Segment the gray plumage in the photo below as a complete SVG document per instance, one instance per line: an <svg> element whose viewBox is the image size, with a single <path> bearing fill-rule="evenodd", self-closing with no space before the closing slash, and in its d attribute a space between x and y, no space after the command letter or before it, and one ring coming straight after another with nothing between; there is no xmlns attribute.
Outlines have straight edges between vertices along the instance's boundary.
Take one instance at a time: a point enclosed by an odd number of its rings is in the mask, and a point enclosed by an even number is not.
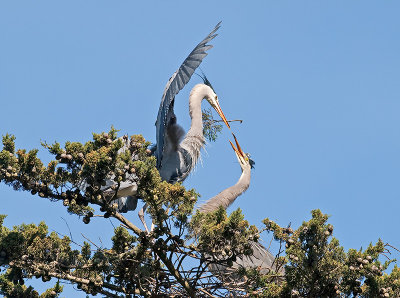
<svg viewBox="0 0 400 298"><path fill-rule="evenodd" d="M120 213L125 213L131 210L135 210L137 208L138 198L135 196L124 196L126 197L121 197L112 201L111 200L111 204L116 204L118 205L117 208Z"/></svg>
<svg viewBox="0 0 400 298"><path fill-rule="evenodd" d="M117 204L118 211L124 213L130 210L135 210L137 206L138 198L136 197L137 191L137 178L136 174L130 173L125 174L125 181L120 181L120 186L118 190L116 198L109 203L113 204ZM115 191L111 189L113 185L117 185L115 181L114 182L115 174L110 174L105 181L105 185L101 186L101 189L106 199L110 199L115 196ZM127 150L129 150L130 144L128 137L119 139L123 142L123 146L118 150L118 154L124 153ZM79 186L80 190L84 192L88 184L85 179ZM136 160L137 156L134 154L131 155L132 160Z"/></svg>
<svg viewBox="0 0 400 298"><path fill-rule="evenodd" d="M207 55L206 52L214 46L207 44L218 35L214 33L219 29L221 22L219 22L206 38L201 41L193 50L178 69L171 77L168 81L163 93L156 122L156 135L157 147L155 151L155 155L157 159L157 168L161 169L163 165L163 159L165 154L165 150L168 145L168 139L166 139L166 131L170 125L176 124L176 117L173 110L175 97L179 92L189 81L194 72L201 63L202 61Z"/></svg>
<svg viewBox="0 0 400 298"><path fill-rule="evenodd" d="M249 241L253 252L249 257L244 255L236 258L236 260L231 267L218 264L210 264L210 270L214 274L227 282L235 282L237 278L236 275L230 274L236 272L239 268L243 267L247 269L256 268L261 274L266 274L276 270L276 266L275 257L261 244L257 242ZM236 184L224 190L217 195L210 199L199 208L199 211L204 212L213 212L222 206L225 209L229 207L237 198L247 190L250 184L251 176L251 170L254 165L254 161L250 160L249 155L243 153L235 137L237 148L231 143L236 155L242 170L241 176ZM279 273L283 273L281 269Z"/></svg>
<svg viewBox="0 0 400 298"><path fill-rule="evenodd" d="M192 90L189 97L189 112L191 119L191 126L188 132L180 143L176 144L172 142L169 133L165 134L166 145L163 154L162 166L159 169L160 174L162 179L172 183L182 181L186 178L198 162L200 155L200 151L206 142L203 135L203 127L201 105L203 99L207 99L210 103L214 101L217 96L209 86L202 84L197 84ZM176 131L184 131L178 124L174 123L173 126L169 126L169 131L176 135Z"/></svg>
<svg viewBox="0 0 400 298"><path fill-rule="evenodd" d="M237 197L244 193L248 188L250 184L251 174L251 169L250 165L242 167L242 173L237 183L234 185L222 191L217 195L210 199L199 208L199 211L204 212L212 212L217 210L221 206L226 209L235 201Z"/></svg>
<svg viewBox="0 0 400 298"><path fill-rule="evenodd" d="M226 281L230 282L234 282L238 280L238 276L235 274L240 268L253 269L257 269L262 274L267 274L272 272L276 272L276 259L263 245L258 242L250 241L250 245L253 252L251 255L247 256L244 255L236 257L236 260L231 267L215 263L210 264L209 268L211 272L215 275L220 277ZM283 273L283 270L280 270L280 273Z"/></svg>
<svg viewBox="0 0 400 298"><path fill-rule="evenodd" d="M250 155L243 152L234 134L236 146L231 142L230 143L234 151L242 171L241 175L239 179L235 185L229 187L222 191L217 195L213 197L206 202L200 206L199 211L204 212L213 212L219 209L221 205L225 210L242 194L248 189L250 185L251 175L251 170L255 165L254 161L250 159Z"/></svg>
<svg viewBox="0 0 400 298"><path fill-rule="evenodd" d="M193 88L189 98L189 112L192 119L191 127L185 137L185 132L182 127L177 124L177 120L174 111L174 103L175 97L179 92L189 81L194 72L208 54L205 52L213 47L207 43L218 35L214 33L219 29L221 22L219 22L206 38L201 41L192 51L179 68L171 77L168 81L164 90L159 109L156 122L156 146L153 150L157 160L156 166L163 180L173 183L185 180L191 170L195 167L200 155L200 149L204 146L205 142L203 135L203 129L201 109L201 102L205 97L221 116L221 113L217 97L212 88L204 84L197 85ZM113 202L118 204L118 209L121 213L136 209L137 203L136 193L113 200ZM204 82L209 84L208 80Z"/></svg>

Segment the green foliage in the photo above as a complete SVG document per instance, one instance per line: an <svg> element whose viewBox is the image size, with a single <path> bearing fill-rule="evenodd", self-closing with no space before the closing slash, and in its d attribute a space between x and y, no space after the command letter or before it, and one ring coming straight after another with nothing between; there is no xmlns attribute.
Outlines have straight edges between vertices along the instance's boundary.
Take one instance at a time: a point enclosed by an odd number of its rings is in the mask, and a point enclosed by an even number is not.
<svg viewBox="0 0 400 298"><path fill-rule="evenodd" d="M312 219L308 222L304 222L302 226L297 230L293 234L286 242L287 246L286 252L290 261L286 268L288 288L297 290L302 295L332 296L336 294L335 287L342 276L341 267L345 259L345 255L342 247L339 247L339 242L334 238L328 241L332 232L326 223L328 216L324 215L317 209L312 212Z"/></svg>
<svg viewBox="0 0 400 298"><path fill-rule="evenodd" d="M63 290L63 286L61 286L59 281L57 281L54 287L47 289L44 293L39 296L42 298L50 298L59 297L59 295Z"/></svg>
<svg viewBox="0 0 400 298"><path fill-rule="evenodd" d="M24 278L34 276L38 278L41 277L43 281L51 280L44 270L31 267L25 268L19 264L48 263L57 258L65 258L71 253L70 242L68 237L61 239L54 234L48 235L47 227L43 222L36 226L32 224L28 225L23 224L15 227L11 230L3 226L3 222L0 220L0 266L8 266L8 269L2 274L0 274L0 294L10 297L39 297L39 294L31 287L24 286ZM62 287L57 283L54 287L45 291L40 297L58 297L57 295L62 292ZM4 219L3 214L0 218Z"/></svg>
<svg viewBox="0 0 400 298"><path fill-rule="evenodd" d="M221 133L222 129L222 125L217 122L213 117L211 108L207 109L203 109L202 113L203 127L203 134L205 138L211 142L215 142L219 134Z"/></svg>
<svg viewBox="0 0 400 298"><path fill-rule="evenodd" d="M336 238L332 237L333 226L327 223L328 217L319 210L312 210L312 217L308 222L304 222L295 232L290 228L282 228L268 219L263 220L267 230L273 232L275 240L286 242L286 252L285 281L277 288L275 284L271 289L267 283L263 285L262 297L341 297L345 296L370 297L398 297L400 293L399 287L390 285L400 284L399 271L396 266L391 274L382 276L383 272L389 265L391 261L381 264L379 257L388 249L380 239L375 245L370 244L364 251L351 249L346 253Z"/></svg>
<svg viewBox="0 0 400 298"><path fill-rule="evenodd" d="M7 270L7 272L3 274L0 274L0 294L4 295L6 297L32 297L32 298L36 297L40 297L38 292L33 289L32 287L28 287L22 284L24 280L16 280L15 281L14 276L11 272L11 270Z"/></svg>
<svg viewBox="0 0 400 298"><path fill-rule="evenodd" d="M81 254L84 260L87 261L91 258L91 248L90 244L85 241L81 249Z"/></svg>
<svg viewBox="0 0 400 298"><path fill-rule="evenodd" d="M8 152L13 154L15 150L15 145L14 140L15 142L15 136L7 134L4 136L3 137L3 141L2 141L4 148L4 150L8 151Z"/></svg>
<svg viewBox="0 0 400 298"><path fill-rule="evenodd" d="M117 227L115 230L115 234L112 238L113 244L113 250L114 250L118 253L122 253L129 250L129 249L137 240L137 238L129 234L128 230L122 227Z"/></svg>
<svg viewBox="0 0 400 298"><path fill-rule="evenodd" d="M233 211L229 217L226 212L221 206L217 211L209 213L202 213L197 211L191 222L191 227L192 235L197 239L197 247L200 252L210 255L213 258L221 261L221 257L225 260L228 266L232 266L233 261L240 255L250 255L252 252L249 240L256 241L258 240L258 229L254 226L250 226L244 217L240 209Z"/></svg>
<svg viewBox="0 0 400 298"><path fill-rule="evenodd" d="M15 154L6 149L14 148L14 137L5 137L7 145L0 153L0 181L19 189L29 191L34 195L62 202L69 212L83 217L84 223L90 223L90 218L94 216L94 211L89 205L99 205L104 217L114 217L129 227L129 231L123 227L116 227L112 249L98 249L93 252L89 244L84 242L80 250L73 249L68 237L60 238L54 233L48 234L46 226L42 223L38 225L21 225L10 231L4 228L3 236L0 240L0 248L6 247L1 265L20 273L20 280L40 276L45 283L52 277L70 281L77 284L78 288L89 294L101 293L111 295L109 291L123 293L146 294L152 287L149 283L153 280L158 281L157 291L166 292L172 285L176 284L192 293L188 284L180 274L173 271L172 256L185 259L189 252L178 255L176 248L182 237L198 195L193 191L188 191L180 184L172 185L162 181L155 165L155 157L149 156L148 143L140 134L130 137L117 138L117 131L112 127L108 133L93 134L93 140L86 143L67 142L63 148L58 142L51 145L45 143L41 144L56 158L45 167L37 157L37 149L28 152L22 148ZM148 214L152 217L155 227L154 231L148 234L136 227L115 210L115 206L110 203L119 190L120 183L129 179L138 185L138 194L143 201L149 203ZM105 180L114 180L115 184L109 189L104 191L101 187L105 185ZM165 266L171 269L170 278L166 278ZM173 234L177 228L178 235ZM168 246L169 252L163 250ZM4 218L0 217L1 223Z"/></svg>
<svg viewBox="0 0 400 298"><path fill-rule="evenodd" d="M82 216L85 223L90 224L93 216L113 217L121 223L111 236L112 247L93 249L87 241L82 244L72 243L69 237L49 232L45 223L33 224L22 224L11 229L4 226L5 215L0 215L0 294L9 297L58 297L62 290L59 281L68 281L87 294L101 294L107 297L114 297L134 295L146 297L188 296L193 297L208 295L223 297L232 294L256 297L400 297L400 270L396 265L391 273L385 273L393 260L381 261L382 256L393 248L380 240L364 249L345 251L333 235L333 226L328 223L328 217L319 210L313 210L311 219L295 230L281 227L269 219L264 219L265 230L272 233L275 240L282 245L276 260L277 269L261 275L260 268L240 268L230 276L230 281L210 275L210 268L215 265L231 268L238 257L251 256L253 252L250 243L258 241L260 232L255 226L250 226L239 209L228 215L223 208L208 214L193 211L198 195L194 190L186 190L179 182L173 185L161 180L154 156L150 156L149 145L141 135L117 137L117 131L112 127L108 133L93 134L93 140L84 143L68 142L63 146L56 142L51 145L41 144L55 157L46 167L37 156L38 150L15 149L15 137L7 134L3 139L3 148L0 152L0 181L18 190L28 191L33 195L63 204L71 214ZM123 181L130 181L138 185L137 196L148 205L147 213L154 225L154 229L148 232L137 227L115 209L112 203ZM43 282L56 281L54 285L41 294L23 283L33 277L40 278ZM219 131L212 117L208 114L205 128L211 141L215 139ZM100 206L100 212L96 215L92 205ZM104 190L107 181L115 181L113 185Z"/></svg>

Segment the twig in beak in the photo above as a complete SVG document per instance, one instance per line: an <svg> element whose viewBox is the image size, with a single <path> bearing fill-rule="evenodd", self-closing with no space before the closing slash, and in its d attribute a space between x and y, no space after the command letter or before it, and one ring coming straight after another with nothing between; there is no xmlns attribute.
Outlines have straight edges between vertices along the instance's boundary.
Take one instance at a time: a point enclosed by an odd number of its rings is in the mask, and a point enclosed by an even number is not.
<svg viewBox="0 0 400 298"><path fill-rule="evenodd" d="M240 119L236 119L234 120L227 120L228 124L230 122L238 122L242 123L244 121ZM222 120L212 120L213 124L215 122L225 122Z"/></svg>

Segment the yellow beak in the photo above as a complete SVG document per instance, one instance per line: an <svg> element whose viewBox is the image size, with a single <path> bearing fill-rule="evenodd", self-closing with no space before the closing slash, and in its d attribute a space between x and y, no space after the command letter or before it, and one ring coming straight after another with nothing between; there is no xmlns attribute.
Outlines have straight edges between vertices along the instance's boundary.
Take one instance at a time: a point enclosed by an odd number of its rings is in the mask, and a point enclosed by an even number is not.
<svg viewBox="0 0 400 298"><path fill-rule="evenodd" d="M237 147L235 147L235 145L229 140L230 143L233 149L237 155L245 160L246 160L246 157L239 144L235 135L232 132L233 138L234 136L235 142Z"/></svg>
<svg viewBox="0 0 400 298"><path fill-rule="evenodd" d="M218 100L216 104L217 105L215 110L216 110L219 115L222 119L228 128L230 129L230 126L220 106Z"/></svg>

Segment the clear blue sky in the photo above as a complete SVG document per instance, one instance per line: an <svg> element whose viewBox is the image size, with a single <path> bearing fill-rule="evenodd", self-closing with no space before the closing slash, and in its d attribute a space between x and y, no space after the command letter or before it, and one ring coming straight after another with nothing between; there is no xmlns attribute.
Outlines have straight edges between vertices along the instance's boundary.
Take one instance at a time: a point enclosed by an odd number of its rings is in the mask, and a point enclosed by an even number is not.
<svg viewBox="0 0 400 298"><path fill-rule="evenodd" d="M250 189L238 199L230 211L240 206L249 222L260 226L263 218L268 217L285 226L290 222L294 228L309 218L311 210L317 208L331 215L330 221L335 227L334 234L346 249L364 247L380 238L400 248L398 231L400 202L400 40L400 3L396 1L256 1L243 5L241 1L153 1L145 4L132 1L93 1L1 1L0 9L0 134L13 133L17 138L17 148L40 148L40 141L85 141L91 138L91 132L107 131L112 124L124 134L143 134L149 141L155 141L155 120L165 83L190 51L222 19L222 28L202 66L217 92L223 109L228 118L241 118L245 123L233 126L243 149L251 153L256 162ZM111 223L97 220L86 226L75 216L68 216L61 203L52 203L28 193L16 192L4 185L0 185L0 213L8 214L5 225L44 221L53 229L65 234L70 233L61 217L66 218L75 241L83 241L80 233L88 235L94 242L108 244L112 229ZM185 182L186 188L196 188L204 200L235 183L240 174L240 168L227 141L229 135L226 129L217 142L209 145L203 157L203 164ZM195 76L178 97L175 104L179 122L188 129L188 94L199 79ZM49 161L49 155L42 151L40 156ZM137 215L132 213L127 216L136 221ZM70 297L72 293L70 288L64 296ZM271 236L264 235L263 239L268 242Z"/></svg>

